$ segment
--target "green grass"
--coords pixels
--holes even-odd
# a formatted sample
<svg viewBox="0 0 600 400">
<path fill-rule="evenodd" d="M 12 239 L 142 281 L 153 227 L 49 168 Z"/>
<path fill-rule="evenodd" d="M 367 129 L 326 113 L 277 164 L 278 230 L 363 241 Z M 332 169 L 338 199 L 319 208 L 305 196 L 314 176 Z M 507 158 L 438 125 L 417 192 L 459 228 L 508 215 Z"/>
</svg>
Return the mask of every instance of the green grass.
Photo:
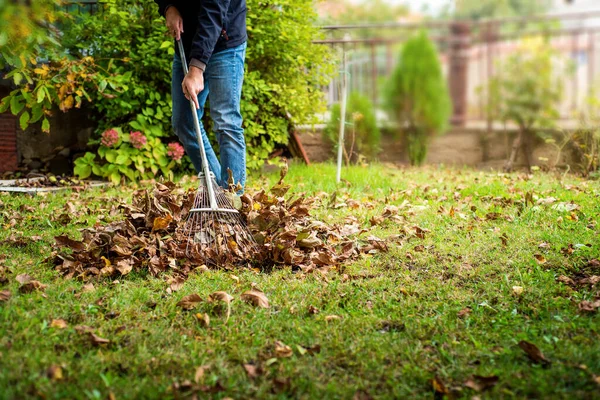
<svg viewBox="0 0 600 400">
<path fill-rule="evenodd" d="M 597 288 L 572 289 L 555 280 L 559 275 L 600 274 L 585 268 L 588 260 L 600 257 L 599 225 L 600 189 L 597 182 L 538 173 L 530 177 L 445 168 L 391 169 L 379 165 L 344 169 L 345 183 L 336 186 L 333 165 L 291 166 L 286 180 L 296 192 L 336 194 L 336 204 L 355 198 L 361 207 L 326 208 L 327 201 L 312 213 L 328 223 L 342 223 L 347 216 L 355 216 L 363 227 L 387 205 L 401 206 L 402 224 L 388 221 L 368 233 L 384 238 L 415 226 L 430 230 L 423 240 L 415 237 L 390 244 L 390 252 L 367 257 L 326 275 L 293 273 L 288 266 L 267 274 L 249 270 L 219 271 L 191 275 L 181 290 L 169 295 L 166 277 L 154 278 L 136 272 L 118 281 L 94 281 L 95 291 L 82 293 L 83 282 L 63 279 L 44 260 L 51 255 L 53 236 L 65 233 L 76 237 L 80 228 L 119 218 L 110 208 L 120 199 L 131 198 L 132 186 L 37 197 L 1 194 L 0 264 L 8 268 L 8 281 L 0 290 L 11 290 L 12 298 L 0 305 L 0 399 L 43 398 L 157 398 L 187 397 L 180 387 L 186 381 L 193 382 L 198 366 L 208 366 L 199 383 L 199 398 L 351 398 L 357 393 L 377 398 L 431 398 L 434 392 L 431 380 L 437 375 L 458 398 L 479 395 L 462 384 L 472 375 L 499 376 L 498 384 L 480 396 L 494 398 L 594 398 L 600 388 L 593 378 L 600 373 L 600 313 L 579 312 L 578 303 L 599 296 Z M 222 289 L 235 297 L 229 322 L 204 302 L 193 311 L 183 311 L 175 305 L 185 294 L 198 293 L 203 297 Z M 272 306 L 268 309 L 257 309 L 239 300 L 239 296 L 254 283 L 266 293 Z M 555 197 L 558 202 L 572 202 L 581 207 L 573 213 L 553 209 L 551 205 L 525 205 L 524 198 L 529 191 L 539 198 Z M 15 275 L 27 273 L 48 286 L 44 293 L 19 294 Z M 531 362 L 517 344 L 522 339 L 536 344 L 552 364 L 545 367 Z M 96 334 L 112 342 L 95 348 L 87 337 L 74 330 L 77 325 L 91 326 Z M 273 344 L 277 339 L 294 349 L 290 358 L 273 358 Z M 278 173 L 251 179 L 251 189 L 266 188 L 278 179 Z M 83 212 L 67 224 L 59 216 L 67 211 L 67 201 Z M 255 380 L 248 377 L 242 365 L 253 362 L 264 368 Z M 20 247 L 9 241 L 10 236 L 42 236 Z M 47 369 L 55 364 L 62 368 L 63 379 L 48 378 Z M 194 316 L 198 313 L 210 313 L 211 325 L 205 329 Z M 67 329 L 49 327 L 52 319 L 66 319 Z M 320 345 L 320 353 L 310 354 L 297 349 Z M 533 255 L 542 253 L 548 262 L 539 265 Z M 576 249 L 571 255 L 560 252 L 571 243 Z M 461 319 L 457 313 L 468 306 L 472 312 Z M 502 215 L 498 220 L 485 219 L 493 211 Z M 522 286 L 522 295 L 514 295 L 512 286 Z M 310 305 L 321 310 L 317 315 L 308 313 Z M 542 242 L 550 243 L 547 249 L 537 247 Z M 328 321 L 331 314 L 342 318 Z M 508 237 L 505 247 L 500 237 Z"/>
</svg>

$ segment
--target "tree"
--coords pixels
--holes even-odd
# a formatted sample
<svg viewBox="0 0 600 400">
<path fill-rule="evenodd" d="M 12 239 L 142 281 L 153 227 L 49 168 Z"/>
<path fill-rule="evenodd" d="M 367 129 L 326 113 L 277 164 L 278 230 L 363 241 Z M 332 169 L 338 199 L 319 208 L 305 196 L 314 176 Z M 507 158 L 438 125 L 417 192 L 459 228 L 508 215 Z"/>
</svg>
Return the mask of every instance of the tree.
<svg viewBox="0 0 600 400">
<path fill-rule="evenodd" d="M 435 46 L 428 36 L 426 32 L 422 32 L 406 42 L 401 52 L 399 62 L 390 80 L 386 94 L 387 106 L 391 114 L 406 133 L 409 157 L 412 165 L 419 165 L 424 162 L 431 136 L 445 133 L 451 113 L 451 102 L 446 81 L 442 72 L 441 66 Z"/>
<path fill-rule="evenodd" d="M 505 122 L 512 122 L 517 125 L 519 132 L 513 143 L 510 155 L 505 165 L 505 171 L 512 171 L 519 150 L 523 152 L 526 167 L 530 169 L 531 163 L 532 141 L 538 129 L 551 127 L 554 121 L 559 115 L 558 106 L 562 96 L 563 83 L 561 77 L 563 71 L 556 71 L 556 65 L 559 65 L 555 52 L 542 38 L 524 40 L 518 51 L 509 57 L 498 69 L 498 74 L 490 81 L 488 97 L 490 95 L 490 117 L 499 119 Z"/>
</svg>

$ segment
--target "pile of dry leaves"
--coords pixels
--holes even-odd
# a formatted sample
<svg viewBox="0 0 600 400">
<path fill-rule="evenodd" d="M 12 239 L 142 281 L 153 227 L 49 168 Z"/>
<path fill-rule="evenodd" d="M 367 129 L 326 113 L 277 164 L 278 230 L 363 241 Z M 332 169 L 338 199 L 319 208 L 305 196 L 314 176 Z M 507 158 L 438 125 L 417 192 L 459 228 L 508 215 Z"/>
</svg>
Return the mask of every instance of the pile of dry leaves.
<svg viewBox="0 0 600 400">
<path fill-rule="evenodd" d="M 155 276 L 168 271 L 177 276 L 185 277 L 190 271 L 203 266 L 198 262 L 185 256 L 185 239 L 182 235 L 181 228 L 193 203 L 196 191 L 192 189 L 186 192 L 172 183 L 155 183 L 153 190 L 139 190 L 134 193 L 132 204 L 119 204 L 124 218 L 119 221 L 82 230 L 82 240 L 75 240 L 66 236 L 55 237 L 58 252 L 53 258 L 57 269 L 67 277 L 86 278 L 125 275 L 135 270 L 146 271 Z M 218 267 L 225 268 L 243 265 L 264 269 L 287 266 L 304 271 L 329 269 L 366 253 L 370 254 L 387 250 L 387 242 L 374 236 L 359 239 L 368 229 L 362 229 L 353 221 L 343 225 L 329 225 L 312 217 L 309 212 L 321 202 L 321 197 L 307 197 L 301 194 L 285 198 L 290 186 L 283 184 L 283 178 L 268 192 L 263 190 L 253 194 L 246 193 L 242 197 L 242 213 L 259 246 L 258 252 L 251 255 L 244 251 L 232 252 L 217 260 Z M 397 214 L 397 209 L 387 207 L 382 218 L 390 218 Z"/>
</svg>

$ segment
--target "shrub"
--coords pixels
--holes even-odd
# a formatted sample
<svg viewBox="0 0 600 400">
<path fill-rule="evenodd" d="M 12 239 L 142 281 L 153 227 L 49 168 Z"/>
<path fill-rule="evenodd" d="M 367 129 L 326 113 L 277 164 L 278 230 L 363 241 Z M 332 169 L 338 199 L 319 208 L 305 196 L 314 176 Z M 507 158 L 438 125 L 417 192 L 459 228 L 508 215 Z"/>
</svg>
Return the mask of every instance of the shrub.
<svg viewBox="0 0 600 400">
<path fill-rule="evenodd" d="M 247 162 L 249 168 L 259 168 L 277 146 L 287 145 L 290 131 L 296 125 L 316 122 L 315 114 L 325 110 L 324 95 L 318 86 L 327 84 L 334 68 L 329 50 L 326 46 L 313 44 L 312 41 L 320 37 L 321 31 L 316 25 L 317 15 L 312 1 L 298 0 L 247 0 L 249 43 L 246 62 L 247 71 L 244 83 L 242 109 L 248 152 Z"/>
<path fill-rule="evenodd" d="M 525 162 L 528 169 L 531 165 L 530 155 L 533 150 L 532 143 L 538 129 L 552 127 L 554 121 L 559 115 L 558 107 L 562 97 L 563 82 L 561 77 L 564 72 L 556 69 L 560 64 L 555 52 L 542 38 L 534 38 L 524 40 L 517 51 L 498 67 L 498 73 L 490 82 L 488 93 L 490 109 L 488 110 L 490 118 L 499 119 L 505 122 L 513 122 L 518 126 L 519 132 L 513 143 L 511 153 L 505 165 L 505 170 L 509 171 L 513 168 L 518 152 L 522 149 L 525 156 Z"/>
<path fill-rule="evenodd" d="M 379 145 L 381 137 L 380 131 L 377 125 L 375 112 L 372 104 L 369 98 L 356 92 L 350 94 L 347 105 L 345 119 L 347 126 L 345 130 L 344 145 L 344 156 L 347 163 L 358 161 L 360 155 L 368 158 L 372 158 L 376 156 L 379 150 Z M 341 114 L 340 105 L 337 104 L 332 107 L 330 120 L 323 132 L 324 138 L 337 148 L 339 141 L 340 115 Z"/>
<path fill-rule="evenodd" d="M 451 113 L 451 102 L 446 81 L 443 75 L 441 66 L 435 46 L 424 31 L 405 42 L 403 46 L 398 64 L 390 79 L 386 96 L 386 103 L 392 117 L 397 121 L 407 138 L 408 153 L 411 164 L 416 165 L 422 164 L 425 159 L 431 136 L 445 133 Z"/>
<path fill-rule="evenodd" d="M 173 44 L 166 36 L 164 21 L 158 16 L 156 4 L 150 1 L 139 2 L 131 0 L 103 0 L 97 13 L 66 18 L 62 24 L 64 33 L 59 48 L 63 59 L 75 63 L 87 60 L 90 64 L 85 70 L 76 65 L 81 76 L 91 77 L 91 82 L 78 83 L 71 89 L 73 97 L 65 102 L 70 92 L 61 99 L 60 82 L 49 83 L 55 90 L 40 89 L 43 95 L 22 90 L 24 78 L 15 79 L 15 84 L 20 86 L 2 106 L 8 108 L 16 96 L 14 111 L 20 114 L 24 100 L 37 104 L 38 97 L 50 101 L 35 114 L 42 116 L 55 104 L 77 105 L 86 99 L 93 106 L 98 127 L 96 137 L 110 129 L 119 129 L 123 132 L 140 131 L 147 139 L 147 145 L 153 147 L 151 165 L 158 165 L 158 171 L 168 170 L 172 164 L 163 165 L 162 155 L 168 152 L 167 143 L 176 141 L 171 132 L 170 76 Z M 287 144 L 289 132 L 295 124 L 311 123 L 316 112 L 324 109 L 323 95 L 318 86 L 326 83 L 332 69 L 329 60 L 329 50 L 324 46 L 313 45 L 312 41 L 319 36 L 319 29 L 313 25 L 317 15 L 311 3 L 301 0 L 248 0 L 249 47 L 247 54 L 247 70 L 243 92 L 242 111 L 248 146 L 248 168 L 260 167 L 277 146 Z M 93 140 L 91 149 L 97 157 L 86 155 L 86 160 L 76 161 L 77 172 L 99 171 L 114 180 L 118 174 L 137 179 L 148 172 L 146 167 L 143 173 L 136 169 L 137 163 L 115 164 L 100 153 L 100 140 Z M 35 91 L 41 81 L 33 71 L 39 67 L 36 60 L 26 68 Z M 124 156 L 129 156 L 130 143 L 122 141 Z M 44 46 L 38 46 L 38 59 L 46 56 Z M 70 82 L 68 70 L 60 75 Z M 190 165 L 185 161 L 177 167 Z M 48 122 L 43 126 L 49 129 Z"/>
</svg>

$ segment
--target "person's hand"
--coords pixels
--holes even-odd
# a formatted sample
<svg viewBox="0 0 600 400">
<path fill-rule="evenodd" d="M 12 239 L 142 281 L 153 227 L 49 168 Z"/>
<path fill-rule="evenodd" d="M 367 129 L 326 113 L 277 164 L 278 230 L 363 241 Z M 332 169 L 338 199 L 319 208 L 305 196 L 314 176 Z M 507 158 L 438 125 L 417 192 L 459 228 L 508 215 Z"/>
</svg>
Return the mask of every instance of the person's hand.
<svg viewBox="0 0 600 400">
<path fill-rule="evenodd" d="M 183 92 L 186 98 L 193 101 L 197 109 L 199 109 L 199 104 L 197 99 L 198 95 L 204 88 L 203 71 L 200 69 L 195 67 L 191 67 L 188 73 L 183 80 L 182 85 Z"/>
<path fill-rule="evenodd" d="M 180 40 L 181 34 L 183 31 L 183 21 L 181 16 L 178 10 L 174 6 L 170 6 L 167 10 L 165 16 L 166 20 L 166 24 L 169 34 L 177 40 Z"/>
</svg>

